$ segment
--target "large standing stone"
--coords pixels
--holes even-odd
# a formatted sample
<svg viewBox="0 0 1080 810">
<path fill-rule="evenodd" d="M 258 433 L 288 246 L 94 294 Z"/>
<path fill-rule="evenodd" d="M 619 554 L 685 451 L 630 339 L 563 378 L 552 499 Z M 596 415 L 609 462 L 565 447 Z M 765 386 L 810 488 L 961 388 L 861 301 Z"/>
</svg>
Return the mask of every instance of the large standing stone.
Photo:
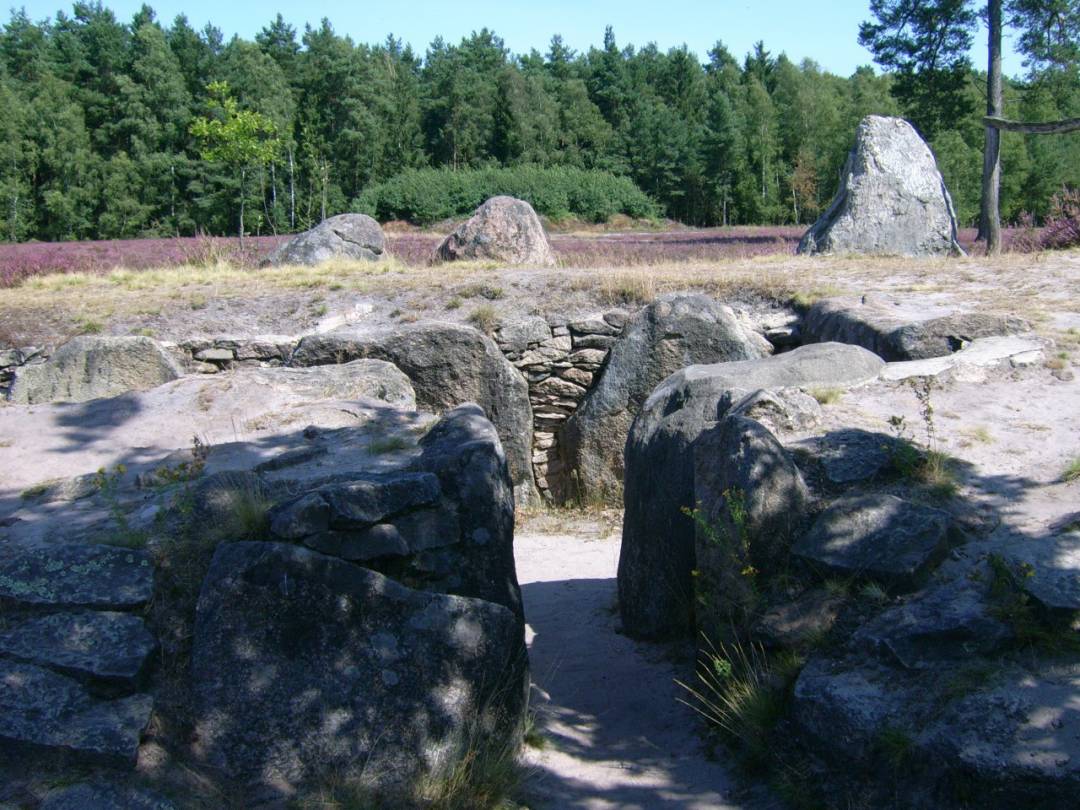
<svg viewBox="0 0 1080 810">
<path fill-rule="evenodd" d="M 854 147 L 847 160 L 837 194 L 829 207 L 806 233 L 799 245 L 799 253 L 840 253 L 889 254 L 910 256 L 961 253 L 956 237 L 957 229 L 953 205 L 931 150 L 910 124 L 899 118 L 868 116 L 858 126 Z"/>
<path fill-rule="evenodd" d="M 334 258 L 374 261 L 384 258 L 385 238 L 379 223 L 365 214 L 347 213 L 328 218 L 315 227 L 292 238 L 273 253 L 267 263 L 273 265 L 315 265 Z"/>
<path fill-rule="evenodd" d="M 513 265 L 530 265 L 551 266 L 555 264 L 555 258 L 540 220 L 529 203 L 509 196 L 496 196 L 486 201 L 476 210 L 471 218 L 460 226 L 440 244 L 435 253 L 436 261 L 473 260 L 493 260 Z"/>
<path fill-rule="evenodd" d="M 60 347 L 44 364 L 22 366 L 17 372 L 10 396 L 18 404 L 34 404 L 48 402 L 78 402 L 114 396 L 131 391 L 140 391 L 152 388 L 179 378 L 183 372 L 157 341 L 142 336 L 102 337 L 81 336 Z"/>
<path fill-rule="evenodd" d="M 731 415 L 701 435 L 693 445 L 696 521 L 696 628 L 717 642 L 734 622 L 742 622 L 754 609 L 755 581 L 776 574 L 785 562 L 793 538 L 806 519 L 809 495 L 798 469 L 775 437 L 758 422 L 746 417 Z"/>
<path fill-rule="evenodd" d="M 793 547 L 794 553 L 818 568 L 843 575 L 875 578 L 896 589 L 913 590 L 946 555 L 949 542 L 949 516 L 944 511 L 903 500 L 891 495 L 876 493 L 840 499 L 819 516 L 811 529 Z"/>
<path fill-rule="evenodd" d="M 426 323 L 399 329 L 368 331 L 350 328 L 304 338 L 294 354 L 293 363 L 302 366 L 342 363 L 358 358 L 371 357 L 392 362 L 409 377 L 415 389 L 418 407 L 438 413 L 472 401 L 479 405 L 496 427 L 508 460 L 517 495 L 523 503 L 532 500 L 536 494 L 531 462 L 532 411 L 526 381 L 507 360 L 492 340 L 475 329 L 460 324 Z"/>
<path fill-rule="evenodd" d="M 802 327 L 806 342 L 835 341 L 863 346 L 888 361 L 904 361 L 946 356 L 961 349 L 975 339 L 1029 331 L 1030 325 L 1017 317 L 988 313 L 958 311 L 955 307 L 935 304 L 924 300 L 907 300 L 880 295 L 823 299 L 815 303 L 805 317 Z"/>
<path fill-rule="evenodd" d="M 421 551 L 410 563 L 415 580 L 427 588 L 462 596 L 480 598 L 509 608 L 523 624 L 524 620 L 513 549 L 514 525 L 514 498 L 507 460 L 495 429 L 477 405 L 464 405 L 449 412 L 420 440 L 421 456 L 412 464 L 412 469 L 433 473 L 438 477 L 443 497 L 452 503 L 456 512 L 460 540 L 455 544 Z"/>
<path fill-rule="evenodd" d="M 678 295 L 660 299 L 636 314 L 630 321 L 613 347 L 602 375 L 581 405 L 562 429 L 559 439 L 560 454 L 573 489 L 561 496 L 589 499 L 618 497 L 624 476 L 623 450 L 633 420 L 655 387 L 670 374 L 691 364 L 759 359 L 766 353 L 760 343 L 741 326 L 730 309 L 703 295 Z"/>
<path fill-rule="evenodd" d="M 692 366 L 670 375 L 649 397 L 635 421 L 626 444 L 625 511 L 618 574 L 620 612 L 626 632 L 636 637 L 659 638 L 682 634 L 690 630 L 688 607 L 692 594 L 691 573 L 695 566 L 695 531 L 693 522 L 681 512 L 683 507 L 692 507 L 695 495 L 693 441 L 745 395 L 756 390 L 807 387 L 848 387 L 873 380 L 884 365 L 881 359 L 862 348 L 837 344 L 816 344 L 760 360 Z"/>
<path fill-rule="evenodd" d="M 527 678 L 520 622 L 508 609 L 490 602 L 412 590 L 373 571 L 293 545 L 273 543 L 231 543 L 218 547 L 198 602 L 193 658 L 193 680 L 200 718 L 197 724 L 198 748 L 209 762 L 238 783 L 253 782 L 285 796 L 301 782 L 329 774 L 368 783 L 378 792 L 405 794 L 423 777 L 445 773 L 470 749 L 513 747 L 524 713 Z"/>
</svg>

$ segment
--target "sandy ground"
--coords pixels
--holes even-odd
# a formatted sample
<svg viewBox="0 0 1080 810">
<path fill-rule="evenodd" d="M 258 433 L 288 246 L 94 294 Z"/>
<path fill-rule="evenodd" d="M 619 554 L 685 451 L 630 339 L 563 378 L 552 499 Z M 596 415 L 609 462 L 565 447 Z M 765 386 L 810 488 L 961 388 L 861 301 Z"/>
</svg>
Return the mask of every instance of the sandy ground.
<svg viewBox="0 0 1080 810">
<path fill-rule="evenodd" d="M 595 525 L 575 522 L 564 535 L 531 533 L 528 526 L 515 537 L 515 553 L 527 618 L 527 632 L 533 681 L 532 704 L 546 747 L 526 749 L 525 761 L 528 771 L 524 796 L 530 808 L 579 808 L 583 810 L 615 810 L 758 808 L 768 806 L 759 799 L 739 798 L 736 782 L 723 764 L 709 757 L 700 735 L 702 724 L 694 712 L 677 701 L 683 691 L 674 681 L 692 671 L 691 651 L 685 647 L 634 642 L 619 633 L 615 581 L 620 541 L 618 533 L 602 536 Z"/>
</svg>

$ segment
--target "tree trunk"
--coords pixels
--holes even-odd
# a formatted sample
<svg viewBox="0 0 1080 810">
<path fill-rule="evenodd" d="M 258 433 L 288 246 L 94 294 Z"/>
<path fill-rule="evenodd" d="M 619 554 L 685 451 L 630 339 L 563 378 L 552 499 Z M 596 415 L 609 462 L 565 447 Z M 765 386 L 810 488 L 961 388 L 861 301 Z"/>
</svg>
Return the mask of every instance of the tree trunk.
<svg viewBox="0 0 1080 810">
<path fill-rule="evenodd" d="M 295 232 L 296 226 L 295 208 L 296 204 L 294 166 L 293 148 L 290 146 L 288 150 L 289 166 L 290 209 L 290 232 Z"/>
<path fill-rule="evenodd" d="M 271 187 L 271 205 L 270 210 L 267 214 L 267 218 L 273 234 L 277 236 L 277 228 L 276 219 L 278 199 L 277 194 L 276 168 L 274 163 L 270 163 Z"/>
<path fill-rule="evenodd" d="M 996 255 L 1000 253 L 1001 245 L 999 199 L 1000 187 L 1000 130 L 987 124 L 985 135 L 984 162 L 982 182 L 982 194 L 979 238 L 986 240 L 987 254 Z M 1002 0 L 988 0 L 988 42 L 987 117 L 1000 117 L 1002 110 L 1001 46 L 1002 38 Z"/>
<path fill-rule="evenodd" d="M 240 196 L 239 219 L 239 240 L 241 252 L 244 247 L 244 222 L 245 200 L 245 187 L 246 169 L 241 167 L 240 176 Z"/>
<path fill-rule="evenodd" d="M 327 201 L 328 169 L 328 164 L 324 161 L 320 164 L 321 196 L 320 223 L 326 219 Z"/>
</svg>

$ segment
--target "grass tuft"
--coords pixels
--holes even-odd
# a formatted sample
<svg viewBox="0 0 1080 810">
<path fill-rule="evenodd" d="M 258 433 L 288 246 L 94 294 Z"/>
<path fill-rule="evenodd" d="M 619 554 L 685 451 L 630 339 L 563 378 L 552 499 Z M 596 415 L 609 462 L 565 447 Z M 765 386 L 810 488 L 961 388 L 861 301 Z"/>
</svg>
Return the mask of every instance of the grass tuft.
<svg viewBox="0 0 1080 810">
<path fill-rule="evenodd" d="M 414 446 L 408 439 L 398 436 L 390 436 L 383 438 L 377 439 L 371 442 L 368 447 L 369 454 L 374 455 L 381 455 L 409 448 Z"/>
<path fill-rule="evenodd" d="M 1061 477 L 1063 482 L 1072 482 L 1080 479 L 1080 457 L 1077 457 L 1067 464 L 1062 473 Z"/>
<path fill-rule="evenodd" d="M 697 671 L 697 683 L 693 686 L 676 681 L 690 696 L 679 700 L 700 714 L 743 759 L 744 764 L 754 770 L 769 762 L 770 740 L 774 728 L 786 713 L 790 689 L 803 663 L 803 658 L 789 652 L 771 661 L 760 644 L 743 645 L 739 642 L 717 647 L 703 636 L 705 646 L 700 655 Z"/>
<path fill-rule="evenodd" d="M 471 312 L 467 319 L 468 322 L 489 336 L 498 328 L 501 322 L 501 318 L 495 308 L 489 304 L 485 304 L 479 306 Z"/>
<path fill-rule="evenodd" d="M 836 403 L 841 397 L 843 393 L 842 389 L 836 388 L 815 388 L 810 390 L 810 394 L 820 405 L 828 405 Z"/>
</svg>

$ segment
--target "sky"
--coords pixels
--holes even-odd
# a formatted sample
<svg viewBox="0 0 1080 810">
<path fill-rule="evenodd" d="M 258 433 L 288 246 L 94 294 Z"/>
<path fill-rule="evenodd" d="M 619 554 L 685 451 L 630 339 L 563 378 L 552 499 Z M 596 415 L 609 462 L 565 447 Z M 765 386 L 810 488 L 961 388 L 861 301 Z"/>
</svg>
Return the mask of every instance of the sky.
<svg viewBox="0 0 1080 810">
<path fill-rule="evenodd" d="M 579 52 L 602 43 L 604 27 L 612 24 L 619 47 L 655 42 L 662 51 L 685 44 L 704 61 L 708 50 L 720 39 L 739 61 L 760 39 L 774 56 L 784 51 L 796 63 L 808 57 L 829 71 L 847 77 L 860 65 L 873 63 L 869 52 L 857 44 L 858 23 L 869 18 L 869 0 L 827 0 L 823 3 L 789 0 L 756 3 L 718 0 L 535 0 L 524 2 L 501 0 L 394 0 L 379 2 L 331 0 L 278 0 L 277 4 L 257 4 L 213 2 L 209 0 L 159 0 L 149 3 L 164 25 L 183 12 L 197 30 L 210 21 L 230 37 L 235 34 L 249 40 L 279 12 L 301 33 L 306 22 L 316 25 L 325 16 L 338 32 L 358 42 L 379 43 L 391 32 L 421 53 L 437 35 L 452 43 L 485 26 L 501 36 L 512 53 L 546 52 L 552 34 L 561 33 L 566 44 Z M 27 0 L 21 4 L 34 21 L 53 16 L 59 9 L 70 11 L 71 5 L 51 0 Z M 103 0 L 121 21 L 129 21 L 144 0 Z M 1006 37 L 1003 70 L 1008 75 L 1022 75 L 1023 65 Z M 974 44 L 972 57 L 977 67 L 986 68 L 986 41 L 984 31 Z"/>
</svg>

